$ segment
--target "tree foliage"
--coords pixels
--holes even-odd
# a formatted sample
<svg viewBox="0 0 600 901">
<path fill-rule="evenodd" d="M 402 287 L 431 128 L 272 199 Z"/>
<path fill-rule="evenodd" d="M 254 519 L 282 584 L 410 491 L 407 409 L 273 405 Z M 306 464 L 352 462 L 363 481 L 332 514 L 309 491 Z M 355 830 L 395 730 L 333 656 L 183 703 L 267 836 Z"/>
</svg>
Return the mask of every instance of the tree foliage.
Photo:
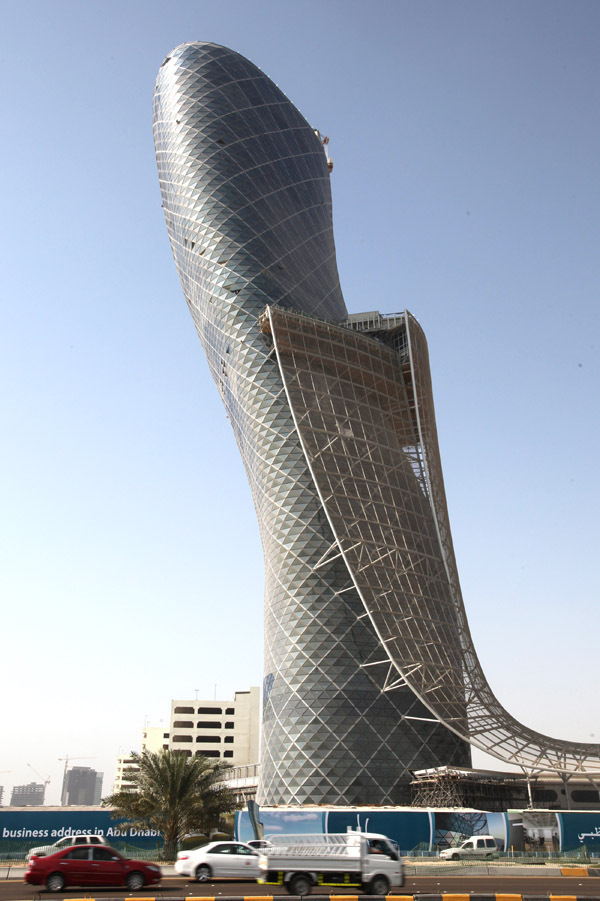
<svg viewBox="0 0 600 901">
<path fill-rule="evenodd" d="M 188 757 L 180 752 L 163 749 L 158 752 L 131 753 L 131 767 L 124 771 L 124 776 L 132 785 L 132 789 L 122 790 L 104 798 L 101 805 L 112 808 L 112 818 L 124 818 L 133 826 L 142 826 L 160 831 L 164 838 L 164 855 L 166 859 L 174 859 L 178 845 L 186 834 L 196 832 L 208 833 L 219 827 L 222 816 L 237 809 L 234 793 L 221 782 L 230 768 L 227 764 L 202 756 Z"/>
</svg>

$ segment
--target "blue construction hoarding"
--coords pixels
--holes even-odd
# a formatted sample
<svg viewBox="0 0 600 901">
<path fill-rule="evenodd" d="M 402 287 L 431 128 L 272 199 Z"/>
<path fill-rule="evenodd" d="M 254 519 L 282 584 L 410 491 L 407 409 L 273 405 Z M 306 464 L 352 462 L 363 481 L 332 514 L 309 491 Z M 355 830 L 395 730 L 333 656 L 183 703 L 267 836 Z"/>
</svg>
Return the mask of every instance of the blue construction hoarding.
<svg viewBox="0 0 600 901">
<path fill-rule="evenodd" d="M 162 847 L 162 837 L 158 832 L 150 828 L 133 827 L 121 819 L 112 819 L 110 810 L 95 807 L 85 808 L 60 808 L 30 807 L 32 808 L 8 809 L 0 808 L 0 857 L 5 859 L 12 854 L 26 853 L 30 848 L 53 843 L 66 836 L 81 834 L 94 834 L 104 836 L 109 844 L 119 850 L 132 850 L 136 848 L 148 851 Z"/>
<path fill-rule="evenodd" d="M 512 810 L 505 813 L 454 809 L 443 810 L 407 808 L 270 808 L 259 808 L 258 817 L 266 834 L 346 832 L 349 828 L 385 834 L 394 839 L 404 852 L 433 850 L 454 844 L 472 835 L 493 835 L 500 851 L 519 851 L 535 848 L 558 852 L 585 850 L 588 855 L 600 857 L 600 812 L 521 810 Z M 104 836 L 112 846 L 131 855 L 161 850 L 163 844 L 161 835 L 153 829 L 132 826 L 122 819 L 112 819 L 110 810 L 102 808 L 67 808 L 33 807 L 16 809 L 0 808 L 0 859 L 25 855 L 30 848 L 53 843 L 65 836 L 88 833 Z M 248 810 L 236 813 L 235 834 L 239 840 L 255 838 Z"/>
<path fill-rule="evenodd" d="M 338 833 L 353 829 L 384 834 L 395 840 L 404 853 L 435 850 L 454 845 L 467 838 L 478 835 L 492 835 L 495 839 L 498 850 L 513 853 L 522 851 L 539 850 L 550 852 L 571 852 L 584 849 L 591 856 L 600 856 L 600 812 L 525 810 L 513 810 L 505 812 L 490 812 L 467 809 L 371 808 L 265 808 L 258 809 L 258 819 L 262 826 L 264 835 L 298 833 Z M 235 834 L 239 840 L 248 840 L 256 837 L 247 810 L 236 813 Z"/>
</svg>

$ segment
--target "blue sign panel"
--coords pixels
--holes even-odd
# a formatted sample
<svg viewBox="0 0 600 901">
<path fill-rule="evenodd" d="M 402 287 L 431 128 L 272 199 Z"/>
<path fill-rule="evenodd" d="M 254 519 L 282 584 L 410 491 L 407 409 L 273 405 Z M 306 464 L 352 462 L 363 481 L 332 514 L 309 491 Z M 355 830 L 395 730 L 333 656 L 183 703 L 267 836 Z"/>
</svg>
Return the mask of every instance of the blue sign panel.
<svg viewBox="0 0 600 901">
<path fill-rule="evenodd" d="M 72 810 L 68 808 L 56 809 L 40 807 L 17 811 L 0 809 L 0 854 L 6 859 L 7 855 L 25 853 L 31 848 L 46 845 L 52 845 L 61 838 L 79 834 L 93 834 L 105 837 L 108 843 L 119 850 L 132 846 L 150 850 L 162 846 L 162 837 L 158 831 L 149 828 L 131 827 L 122 819 L 112 820 L 110 810 L 98 808 Z"/>
<path fill-rule="evenodd" d="M 576 849 L 586 848 L 589 854 L 600 855 L 600 812 L 578 812 L 570 811 L 557 814 L 557 818 L 559 822 L 561 835 L 561 846 L 562 850 L 570 851 Z"/>
<path fill-rule="evenodd" d="M 272 834 L 324 833 L 325 809 L 313 810 L 299 808 L 295 810 L 259 808 L 258 813 L 258 821 L 263 824 L 263 832 L 265 836 Z M 255 838 L 249 815 L 247 810 L 236 812 L 235 829 L 236 838 L 241 841 L 247 841 Z"/>
<path fill-rule="evenodd" d="M 496 846 L 499 851 L 506 850 L 507 846 L 507 819 L 506 814 L 499 812 L 472 811 L 455 809 L 457 810 L 434 811 L 435 830 L 434 843 L 436 849 L 441 849 L 453 846 L 472 836 L 483 835 L 492 835 L 496 841 Z"/>
<path fill-rule="evenodd" d="M 383 834 L 396 841 L 401 851 L 424 850 L 429 850 L 431 843 L 431 817 L 427 811 L 417 810 L 362 809 L 345 811 L 339 810 L 329 810 L 327 817 L 327 831 L 331 833 L 345 833 L 348 828 L 359 829 L 363 832 L 369 832 Z"/>
<path fill-rule="evenodd" d="M 271 834 L 326 833 L 345 833 L 349 828 L 378 833 L 385 835 L 396 841 L 402 850 L 412 850 L 420 845 L 428 850 L 431 840 L 431 818 L 428 812 L 415 810 L 363 809 L 334 810 L 323 808 L 318 810 L 300 808 L 296 809 L 260 808 L 258 812 L 258 819 L 263 825 L 264 837 Z M 242 841 L 247 841 L 255 838 L 248 811 L 241 811 L 236 814 L 235 836 Z"/>
</svg>

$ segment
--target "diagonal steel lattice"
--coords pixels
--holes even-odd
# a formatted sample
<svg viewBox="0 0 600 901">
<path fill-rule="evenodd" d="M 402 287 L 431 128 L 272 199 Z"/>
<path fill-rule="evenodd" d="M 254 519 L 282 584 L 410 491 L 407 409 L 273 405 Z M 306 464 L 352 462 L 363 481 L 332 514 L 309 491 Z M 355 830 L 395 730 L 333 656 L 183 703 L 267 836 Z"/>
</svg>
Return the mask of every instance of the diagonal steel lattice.
<svg viewBox="0 0 600 901">
<path fill-rule="evenodd" d="M 528 771 L 600 774 L 600 746 L 553 740 L 521 725 L 498 703 L 485 678 L 470 637 L 453 551 L 438 446 L 426 341 L 420 326 L 408 312 L 385 318 L 376 313 L 348 316 L 339 285 L 333 236 L 329 168 L 320 136 L 269 78 L 241 55 L 213 43 L 182 44 L 162 63 L 154 96 L 154 135 L 164 213 L 182 288 L 236 437 L 254 497 L 265 559 L 265 670 L 259 803 L 407 803 L 411 771 L 444 764 L 470 765 L 470 744 Z"/>
</svg>

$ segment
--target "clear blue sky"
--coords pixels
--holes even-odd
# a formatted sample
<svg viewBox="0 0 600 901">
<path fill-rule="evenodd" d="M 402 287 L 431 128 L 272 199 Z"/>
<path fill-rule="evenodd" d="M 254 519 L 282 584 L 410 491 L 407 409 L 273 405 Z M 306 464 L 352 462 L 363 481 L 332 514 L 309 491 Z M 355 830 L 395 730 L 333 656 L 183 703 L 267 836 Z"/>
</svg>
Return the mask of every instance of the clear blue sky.
<svg viewBox="0 0 600 901">
<path fill-rule="evenodd" d="M 443 465 L 460 574 L 475 643 L 492 687 L 513 714 L 541 732 L 582 740 L 600 737 L 597 661 L 599 457 L 598 400 L 600 161 L 600 5 L 594 0 L 461 0 L 373 2 L 232 0 L 3 2 L 0 58 L 3 98 L 2 320 L 0 334 L 2 440 L 0 444 L 2 648 L 1 769 L 7 804 L 11 785 L 37 778 L 26 764 L 51 777 L 48 801 L 59 800 L 62 756 L 88 757 L 111 788 L 116 753 L 138 747 L 144 721 L 168 720 L 170 698 L 229 694 L 262 681 L 262 556 L 251 498 L 228 421 L 207 369 L 175 272 L 162 215 L 152 142 L 152 91 L 157 70 L 170 49 L 187 40 L 208 40 L 232 46 L 261 67 L 331 142 L 335 234 L 342 285 L 349 311 L 410 309 L 428 335 Z"/>
</svg>

